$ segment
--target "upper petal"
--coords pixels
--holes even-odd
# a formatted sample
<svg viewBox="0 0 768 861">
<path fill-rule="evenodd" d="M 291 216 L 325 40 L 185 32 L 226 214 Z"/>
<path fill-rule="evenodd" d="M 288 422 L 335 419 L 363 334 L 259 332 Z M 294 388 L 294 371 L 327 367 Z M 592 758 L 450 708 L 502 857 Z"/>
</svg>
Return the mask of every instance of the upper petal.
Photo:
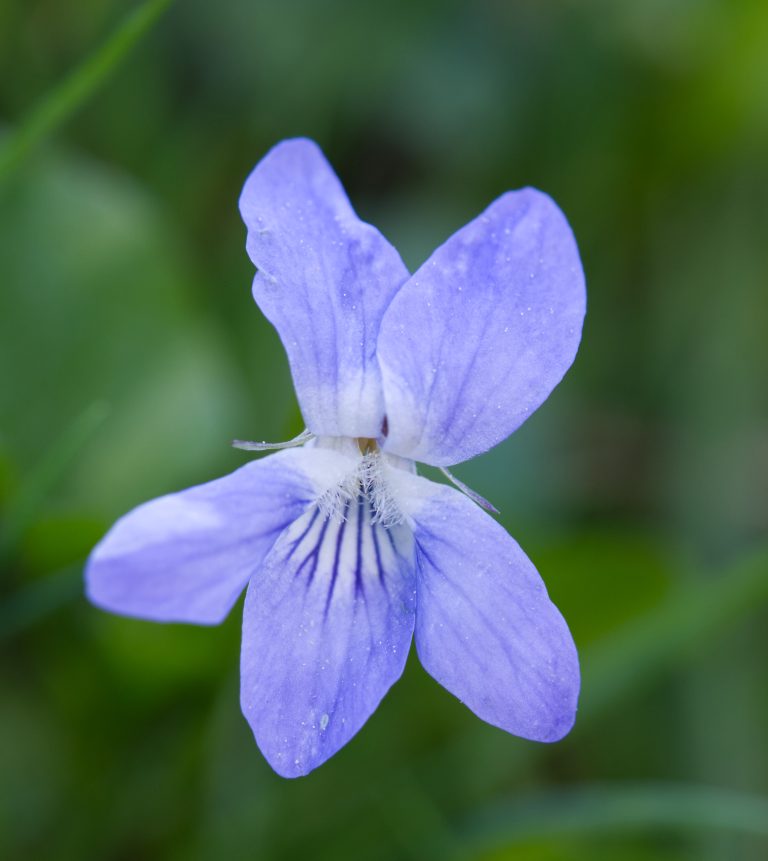
<svg viewBox="0 0 768 861">
<path fill-rule="evenodd" d="M 326 488 L 337 483 L 354 465 L 347 456 L 327 450 L 313 448 L 285 451 L 252 462 L 223 478 L 145 503 L 119 519 L 93 551 L 86 567 L 86 591 L 90 601 L 111 612 L 153 620 L 215 624 L 224 619 L 249 579 L 285 527 L 296 519 Z"/>
<path fill-rule="evenodd" d="M 460 462 L 487 450 L 508 436 L 543 402 L 571 364 L 579 344 L 586 303 L 583 274 L 575 241 L 563 214 L 548 196 L 531 188 L 505 194 L 442 245 L 399 291 L 383 318 L 378 347 L 388 419 L 387 450 L 440 467 Z"/>
<path fill-rule="evenodd" d="M 361 221 L 354 212 L 340 182 L 316 144 L 303 138 L 278 143 L 262 160 L 247 179 L 240 200 L 241 214 L 248 228 L 247 251 L 258 270 L 253 283 L 253 294 L 261 309 L 277 329 L 286 348 L 299 402 L 307 427 L 317 435 L 378 437 L 384 414 L 380 375 L 375 353 L 381 318 L 394 293 L 408 277 L 408 271 L 396 251 L 375 228 Z"/>
<path fill-rule="evenodd" d="M 260 749 L 274 769 L 286 778 L 304 775 L 328 759 L 360 729 L 404 668 L 414 628 L 413 541 L 407 526 L 388 528 L 372 521 L 371 504 L 362 497 L 347 506 L 345 518 L 325 518 L 317 507 L 307 512 L 282 535 L 249 586 L 245 603 L 241 669 L 241 705 Z"/>
<path fill-rule="evenodd" d="M 578 657 L 568 627 L 548 595 L 539 574 L 521 549 L 499 524 L 458 491 L 413 475 L 399 474 L 399 499 L 406 499 L 414 525 L 417 553 L 417 599 L 416 646 L 424 669 L 484 720 L 522 737 L 540 741 L 556 741 L 568 732 L 574 723 L 579 687 Z"/>
</svg>

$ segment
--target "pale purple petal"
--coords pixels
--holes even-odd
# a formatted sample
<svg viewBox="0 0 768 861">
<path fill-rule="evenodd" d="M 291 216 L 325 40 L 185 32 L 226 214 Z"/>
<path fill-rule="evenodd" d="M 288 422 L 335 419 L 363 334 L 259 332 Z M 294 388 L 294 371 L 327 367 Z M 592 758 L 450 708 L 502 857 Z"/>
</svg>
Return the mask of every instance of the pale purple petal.
<svg viewBox="0 0 768 861">
<path fill-rule="evenodd" d="M 278 537 L 326 488 L 339 481 L 355 464 L 339 453 L 312 448 L 281 452 L 250 463 L 226 477 L 145 503 L 118 520 L 92 552 L 86 570 L 87 597 L 101 608 L 117 613 L 151 620 L 216 624 L 224 618 Z"/>
<path fill-rule="evenodd" d="M 419 657 L 426 670 L 482 719 L 523 738 L 549 742 L 562 738 L 573 726 L 579 689 L 578 655 L 566 623 L 549 598 L 541 578 L 522 550 L 499 524 L 458 491 L 416 476 L 399 475 L 398 495 L 405 500 L 413 522 L 417 551 L 417 602 L 416 643 Z"/>
<path fill-rule="evenodd" d="M 563 214 L 548 196 L 531 188 L 505 194 L 442 245 L 399 291 L 383 319 L 378 349 L 383 379 L 389 431 L 386 450 L 437 466 L 453 465 L 487 450 L 508 436 L 543 402 L 571 364 L 578 348 L 585 309 L 584 278 L 575 241 Z"/>
<path fill-rule="evenodd" d="M 253 283 L 253 294 L 261 309 L 277 329 L 287 351 L 298 399 L 308 429 L 317 435 L 364 437 L 378 437 L 384 414 L 380 374 L 375 353 L 381 318 L 392 297 L 409 275 L 396 251 L 375 228 L 359 220 L 339 181 L 317 145 L 303 138 L 278 143 L 259 163 L 246 181 L 240 200 L 241 213 L 248 229 L 247 250 L 258 270 Z"/>
<path fill-rule="evenodd" d="M 338 751 L 364 724 L 391 685 L 400 677 L 406 661 L 414 626 L 414 588 L 412 535 L 406 526 L 388 528 L 372 522 L 369 503 L 362 498 L 348 505 L 345 518 L 326 518 L 317 508 L 306 513 L 282 535 L 248 588 L 245 605 L 241 668 L 241 706 L 263 754 L 279 775 L 294 777 L 306 774 Z"/>
</svg>

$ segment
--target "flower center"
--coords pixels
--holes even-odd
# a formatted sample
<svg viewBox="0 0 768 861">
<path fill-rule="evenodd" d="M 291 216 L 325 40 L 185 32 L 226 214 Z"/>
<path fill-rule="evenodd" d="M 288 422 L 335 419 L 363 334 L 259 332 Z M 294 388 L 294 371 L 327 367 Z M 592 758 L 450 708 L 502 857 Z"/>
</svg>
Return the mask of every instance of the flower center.
<svg viewBox="0 0 768 861">
<path fill-rule="evenodd" d="M 398 507 L 386 480 L 386 472 L 393 467 L 386 463 L 387 457 L 380 450 L 376 441 L 372 439 L 362 438 L 356 440 L 362 456 L 356 467 L 337 485 L 324 492 L 317 502 L 322 514 L 327 518 L 337 521 L 346 520 L 351 505 L 364 505 L 369 509 L 372 523 L 378 523 L 387 528 L 395 526 L 403 521 L 403 516 Z"/>
</svg>

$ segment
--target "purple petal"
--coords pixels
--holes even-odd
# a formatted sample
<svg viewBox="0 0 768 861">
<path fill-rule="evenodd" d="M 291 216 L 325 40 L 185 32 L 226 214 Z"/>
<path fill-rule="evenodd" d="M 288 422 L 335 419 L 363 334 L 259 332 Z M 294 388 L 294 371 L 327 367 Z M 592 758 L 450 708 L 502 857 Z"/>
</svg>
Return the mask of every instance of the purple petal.
<svg viewBox="0 0 768 861">
<path fill-rule="evenodd" d="M 373 524 L 368 503 L 360 500 L 348 504 L 345 521 L 338 517 L 327 519 L 315 508 L 305 514 L 282 535 L 248 588 L 245 607 L 241 669 L 241 705 L 260 749 L 274 769 L 285 777 L 303 776 L 333 755 L 359 730 L 403 671 L 413 632 L 414 616 L 413 542 L 408 527 Z"/>
<path fill-rule="evenodd" d="M 247 250 L 258 271 L 253 283 L 253 295 L 266 316 L 276 326 L 288 354 L 297 394 L 307 427 L 316 435 L 378 437 L 384 414 L 380 374 L 375 353 L 381 318 L 392 297 L 409 275 L 397 252 L 375 228 L 358 219 L 340 183 L 316 144 L 304 139 L 283 141 L 270 151 L 249 176 L 240 199 L 241 214 L 248 228 Z"/>
<path fill-rule="evenodd" d="M 417 602 L 416 643 L 419 657 L 426 670 L 482 719 L 524 738 L 540 741 L 557 741 L 569 731 L 574 722 L 579 688 L 579 670 L 576 650 L 564 619 L 548 597 L 545 586 L 529 559 L 499 524 L 456 490 L 415 476 L 401 476 L 400 496 L 407 492 L 417 548 Z"/>
<path fill-rule="evenodd" d="M 389 433 L 387 450 L 440 467 L 455 464 L 487 450 L 508 436 L 543 402 L 571 364 L 578 348 L 585 309 L 584 279 L 575 241 L 563 214 L 549 197 L 531 188 L 505 194 L 442 245 L 400 290 L 383 319 L 378 348 L 384 387 Z"/>
<path fill-rule="evenodd" d="M 151 620 L 217 624 L 226 616 L 247 583 L 281 533 L 328 487 L 340 480 L 354 464 L 342 454 L 313 448 L 280 452 L 248 464 L 226 477 L 145 503 L 121 518 L 92 552 L 86 570 L 87 595 L 92 602 L 109 611 Z"/>
</svg>

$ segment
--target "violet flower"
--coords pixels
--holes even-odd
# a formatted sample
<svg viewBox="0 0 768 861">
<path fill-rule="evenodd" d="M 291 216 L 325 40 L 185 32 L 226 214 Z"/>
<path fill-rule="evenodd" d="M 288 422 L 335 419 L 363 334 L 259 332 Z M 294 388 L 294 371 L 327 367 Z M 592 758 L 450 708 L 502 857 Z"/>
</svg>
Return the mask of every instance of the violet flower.
<svg viewBox="0 0 768 861">
<path fill-rule="evenodd" d="M 509 436 L 547 397 L 575 358 L 585 309 L 584 281 L 576 244 L 564 216 L 549 197 L 531 188 L 505 194 L 440 247 L 411 277 L 396 251 L 376 229 L 358 219 L 333 171 L 314 142 L 300 139 L 281 142 L 255 167 L 242 192 L 239 206 L 248 229 L 247 250 L 257 269 L 252 293 L 285 345 L 307 431 L 272 455 L 249 463 L 224 478 L 146 503 L 120 519 L 93 551 L 86 572 L 88 597 L 112 612 L 163 622 L 220 623 L 246 587 L 241 664 L 241 705 L 261 751 L 279 775 L 305 775 L 333 755 L 360 729 L 404 668 L 413 636 L 424 668 L 482 719 L 524 739 L 552 742 L 567 734 L 574 721 L 579 685 L 578 659 L 571 635 L 531 562 L 503 528 L 479 507 L 485 502 L 445 471 L 459 489 L 417 476 L 415 460 L 444 469 L 482 453 Z M 241 447 L 262 450 L 269 445 L 241 443 Z"/>
</svg>

